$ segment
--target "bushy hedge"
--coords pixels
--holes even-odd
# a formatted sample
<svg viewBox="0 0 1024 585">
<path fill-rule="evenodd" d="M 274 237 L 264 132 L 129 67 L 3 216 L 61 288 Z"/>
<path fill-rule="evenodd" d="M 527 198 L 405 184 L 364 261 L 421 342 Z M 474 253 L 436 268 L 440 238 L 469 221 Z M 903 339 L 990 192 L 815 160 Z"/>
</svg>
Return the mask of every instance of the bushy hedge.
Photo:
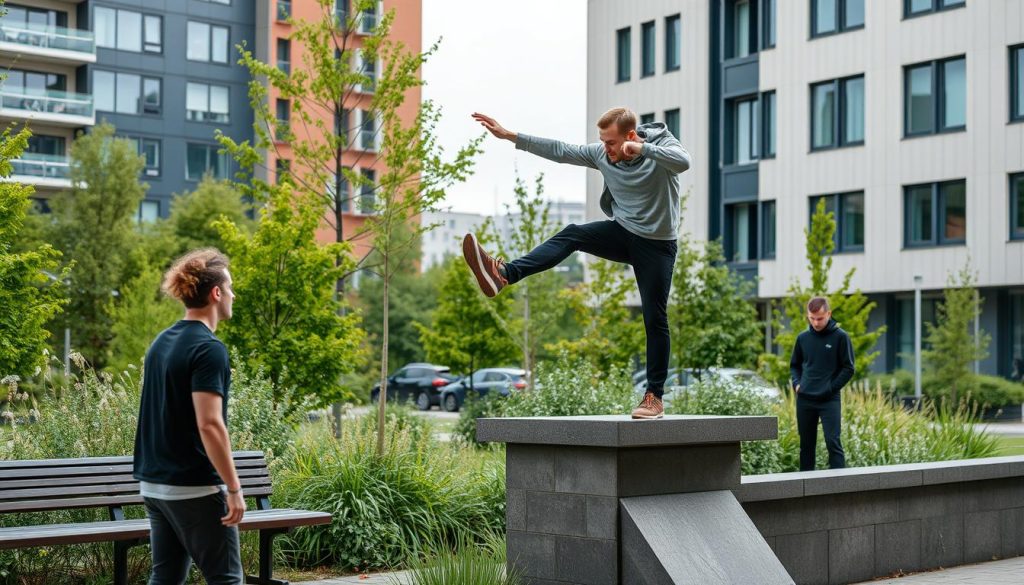
<svg viewBox="0 0 1024 585">
<path fill-rule="evenodd" d="M 986 408 L 996 408 L 1024 403 L 1024 384 L 1008 380 L 997 376 L 981 375 L 972 375 L 970 379 L 973 387 L 967 390 L 967 406 L 979 409 Z M 891 373 L 872 375 L 869 379 L 872 385 L 880 385 L 884 391 L 895 396 L 914 396 L 914 373 L 904 370 L 898 370 Z M 922 394 L 934 401 L 948 401 L 948 391 L 934 375 L 924 374 L 922 378 Z"/>
</svg>

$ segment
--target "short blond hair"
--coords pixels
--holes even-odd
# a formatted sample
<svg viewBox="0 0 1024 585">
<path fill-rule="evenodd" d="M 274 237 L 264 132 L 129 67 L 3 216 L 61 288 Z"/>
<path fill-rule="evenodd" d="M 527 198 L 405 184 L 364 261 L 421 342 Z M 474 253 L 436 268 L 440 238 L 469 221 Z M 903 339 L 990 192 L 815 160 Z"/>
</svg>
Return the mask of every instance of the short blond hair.
<svg viewBox="0 0 1024 585">
<path fill-rule="evenodd" d="M 614 124 L 623 135 L 637 128 L 637 116 L 630 108 L 618 107 L 609 110 L 600 117 L 597 123 L 598 128 L 603 130 Z"/>
</svg>

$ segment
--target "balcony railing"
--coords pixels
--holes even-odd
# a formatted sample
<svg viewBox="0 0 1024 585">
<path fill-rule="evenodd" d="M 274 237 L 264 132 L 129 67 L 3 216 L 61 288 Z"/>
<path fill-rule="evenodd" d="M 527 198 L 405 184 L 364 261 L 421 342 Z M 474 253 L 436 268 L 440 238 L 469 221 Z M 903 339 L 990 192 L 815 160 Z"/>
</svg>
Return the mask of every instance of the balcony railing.
<svg viewBox="0 0 1024 585">
<path fill-rule="evenodd" d="M 51 155 L 31 153 L 24 153 L 17 159 L 10 160 L 13 168 L 12 178 L 27 177 L 50 179 L 59 179 L 70 180 L 70 158 L 65 155 Z"/>
<path fill-rule="evenodd" d="M 12 43 L 24 46 L 72 51 L 95 56 L 95 45 L 93 32 L 59 27 L 52 27 L 26 23 L 11 23 L 0 19 L 0 42 Z"/>
<path fill-rule="evenodd" d="M 89 117 L 93 117 L 93 99 L 91 95 L 52 90 L 34 90 L 23 88 L 5 88 L 0 91 L 0 108 L 11 110 L 19 110 L 30 114 L 34 112 Z"/>
</svg>

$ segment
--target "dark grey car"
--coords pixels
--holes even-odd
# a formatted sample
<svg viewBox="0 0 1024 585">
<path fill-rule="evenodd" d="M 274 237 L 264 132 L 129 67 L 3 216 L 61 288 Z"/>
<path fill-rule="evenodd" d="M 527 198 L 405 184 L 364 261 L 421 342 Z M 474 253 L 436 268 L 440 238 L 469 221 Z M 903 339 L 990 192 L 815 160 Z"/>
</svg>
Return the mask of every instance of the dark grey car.
<svg viewBox="0 0 1024 585">
<path fill-rule="evenodd" d="M 507 396 L 513 391 L 525 389 L 527 385 L 525 380 L 526 370 L 514 368 L 483 368 L 475 372 L 470 376 L 450 384 L 441 389 L 440 395 L 441 409 L 450 412 L 457 412 L 461 408 L 465 401 L 467 393 L 474 389 L 481 396 L 486 395 L 493 390 L 502 396 Z"/>
</svg>

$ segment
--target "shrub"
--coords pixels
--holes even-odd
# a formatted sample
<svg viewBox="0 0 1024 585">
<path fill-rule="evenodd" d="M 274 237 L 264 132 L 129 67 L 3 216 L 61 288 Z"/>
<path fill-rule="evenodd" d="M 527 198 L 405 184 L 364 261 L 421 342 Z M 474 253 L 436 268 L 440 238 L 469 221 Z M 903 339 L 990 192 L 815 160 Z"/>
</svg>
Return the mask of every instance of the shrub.
<svg viewBox="0 0 1024 585">
<path fill-rule="evenodd" d="M 456 583 L 460 585 L 517 585 L 522 582 L 520 576 L 515 570 L 506 574 L 506 542 L 503 534 L 494 532 L 484 536 L 482 544 L 478 544 L 465 540 L 454 550 L 442 546 L 421 558 L 414 559 L 410 564 L 411 576 L 404 578 L 391 578 L 391 585 L 450 585 Z"/>
<path fill-rule="evenodd" d="M 588 360 L 562 353 L 554 363 L 539 363 L 536 374 L 536 382 L 533 387 L 526 391 L 511 393 L 502 411 L 504 416 L 573 416 L 630 413 L 633 407 L 635 399 L 631 377 L 625 368 L 615 366 L 607 373 L 601 371 Z"/>
<path fill-rule="evenodd" d="M 486 444 L 476 442 L 476 423 L 478 418 L 488 418 L 502 416 L 507 399 L 497 393 L 491 393 L 481 396 L 473 391 L 467 391 L 465 400 L 459 414 L 459 418 L 453 431 L 453 436 L 458 438 L 467 444 L 482 446 Z"/>
<path fill-rule="evenodd" d="M 961 397 L 962 401 L 966 402 L 969 408 L 979 409 L 984 408 L 995 408 L 1024 402 L 1024 384 L 1012 381 L 996 376 L 971 374 L 966 383 L 968 388 Z M 871 387 L 881 385 L 882 390 L 894 396 L 914 396 L 914 373 L 904 370 L 898 370 L 888 374 L 876 374 L 870 377 Z M 922 393 L 929 398 L 939 402 L 948 401 L 949 392 L 934 374 L 922 374 Z"/>
<path fill-rule="evenodd" d="M 459 538 L 503 529 L 505 490 L 503 459 L 486 452 L 478 453 L 457 443 L 446 445 L 429 440 L 430 434 L 401 423 L 399 417 L 388 418 L 385 453 L 377 456 L 374 413 L 342 427 L 341 440 L 335 440 L 328 424 L 313 425 L 274 466 L 276 500 L 279 506 L 326 511 L 334 516 L 330 525 L 300 529 L 278 540 L 284 557 L 292 565 L 305 567 L 332 564 L 344 569 L 392 568 L 408 562 L 429 550 L 429 543 L 457 543 Z"/>
</svg>

